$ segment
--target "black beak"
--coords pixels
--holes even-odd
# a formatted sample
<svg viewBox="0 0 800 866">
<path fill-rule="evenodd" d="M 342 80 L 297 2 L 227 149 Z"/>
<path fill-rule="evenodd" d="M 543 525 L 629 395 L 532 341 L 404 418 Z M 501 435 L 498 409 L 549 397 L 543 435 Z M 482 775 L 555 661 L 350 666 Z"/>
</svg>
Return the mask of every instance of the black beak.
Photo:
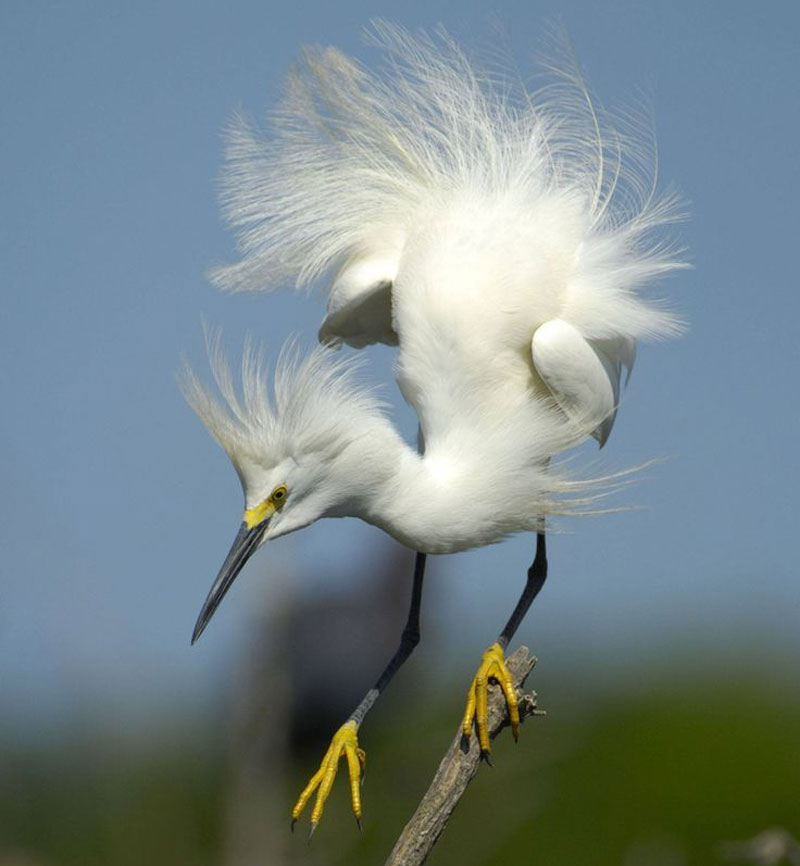
<svg viewBox="0 0 800 866">
<path fill-rule="evenodd" d="M 204 603 L 193 631 L 191 642 L 192 646 L 201 635 L 231 585 L 249 558 L 254 552 L 269 522 L 268 520 L 250 528 L 243 522 L 230 550 Z"/>
</svg>

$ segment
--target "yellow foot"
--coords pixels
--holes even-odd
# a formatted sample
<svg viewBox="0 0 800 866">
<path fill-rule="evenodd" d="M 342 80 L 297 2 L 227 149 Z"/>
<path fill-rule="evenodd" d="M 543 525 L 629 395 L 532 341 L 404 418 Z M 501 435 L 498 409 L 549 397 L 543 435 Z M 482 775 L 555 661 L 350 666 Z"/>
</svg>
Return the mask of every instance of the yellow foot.
<svg viewBox="0 0 800 866">
<path fill-rule="evenodd" d="M 360 786 L 366 760 L 365 752 L 359 748 L 357 737 L 358 726 L 355 721 L 349 719 L 335 734 L 318 770 L 301 794 L 292 811 L 292 829 L 315 790 L 319 788 L 311 817 L 311 832 L 312 836 L 322 815 L 325 803 L 329 795 L 337 772 L 339 759 L 345 754 L 347 760 L 351 791 L 351 802 L 353 811 L 360 829 L 361 823 L 361 805 Z"/>
<path fill-rule="evenodd" d="M 512 678 L 505 663 L 503 649 L 497 642 L 484 652 L 481 663 L 469 689 L 466 709 L 462 724 L 462 732 L 468 740 L 472 732 L 473 720 L 477 720 L 478 736 L 482 753 L 487 756 L 491 751 L 487 725 L 487 692 L 489 679 L 494 679 L 501 687 L 506 698 L 513 737 L 517 741 L 519 729 L 519 709 Z"/>
</svg>

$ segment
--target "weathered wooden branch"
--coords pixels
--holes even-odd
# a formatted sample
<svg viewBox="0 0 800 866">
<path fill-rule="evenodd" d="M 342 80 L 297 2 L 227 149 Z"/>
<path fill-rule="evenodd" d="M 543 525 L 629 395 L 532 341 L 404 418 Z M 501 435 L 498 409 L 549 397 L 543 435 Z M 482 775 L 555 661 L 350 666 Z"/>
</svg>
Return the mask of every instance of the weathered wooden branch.
<svg viewBox="0 0 800 866">
<path fill-rule="evenodd" d="M 384 866 L 420 866 L 424 863 L 468 785 L 477 772 L 481 761 L 480 750 L 476 735 L 472 735 L 467 746 L 460 730 L 442 761 L 427 792 L 423 797 L 413 816 L 402 832 Z M 518 696 L 521 722 L 530 715 L 542 714 L 536 708 L 536 692 L 523 694 L 521 690 L 528 675 L 536 663 L 536 658 L 531 655 L 527 647 L 521 647 L 506 660 Z M 490 686 L 488 704 L 488 730 L 492 739 L 509 723 L 505 701 L 500 686 Z"/>
</svg>

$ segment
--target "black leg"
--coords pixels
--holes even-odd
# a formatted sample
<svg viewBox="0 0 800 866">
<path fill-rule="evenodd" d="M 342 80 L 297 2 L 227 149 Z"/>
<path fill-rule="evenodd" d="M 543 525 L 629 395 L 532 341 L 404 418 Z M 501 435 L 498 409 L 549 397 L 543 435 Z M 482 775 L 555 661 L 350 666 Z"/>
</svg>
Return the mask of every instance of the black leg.
<svg viewBox="0 0 800 866">
<path fill-rule="evenodd" d="M 546 542 L 544 533 L 538 533 L 535 558 L 528 571 L 526 584 L 522 594 L 506 625 L 498 638 L 497 643 L 505 650 L 513 637 L 535 598 L 543 586 L 547 576 Z"/>
<path fill-rule="evenodd" d="M 426 560 L 426 554 L 416 553 L 411 601 L 407 621 L 401 636 L 400 645 L 373 687 L 365 696 L 356 709 L 349 718 L 359 726 L 372 707 L 379 696 L 385 689 L 395 674 L 408 658 L 420 640 L 420 615 L 423 580 Z"/>
<path fill-rule="evenodd" d="M 416 553 L 411 601 L 407 620 L 398 649 L 376 682 L 349 718 L 335 734 L 320 767 L 301 794 L 292 811 L 292 829 L 313 794 L 317 790 L 316 802 L 311 816 L 310 833 L 313 833 L 322 815 L 324 806 L 334 781 L 339 760 L 345 756 L 347 760 L 353 812 L 360 829 L 361 818 L 360 777 L 363 773 L 366 758 L 364 752 L 359 748 L 357 736 L 359 727 L 379 696 L 421 639 L 419 625 L 422 589 L 426 554 Z"/>
<path fill-rule="evenodd" d="M 513 737 L 517 739 L 520 721 L 517 700 L 511 676 L 505 664 L 505 651 L 532 603 L 544 584 L 547 574 L 546 544 L 544 533 L 539 532 L 537 536 L 536 555 L 528 571 L 526 585 L 516 606 L 503 630 L 494 644 L 486 650 L 478 670 L 469 690 L 466 708 L 462 722 L 463 748 L 467 748 L 472 733 L 473 721 L 477 724 L 478 734 L 482 757 L 489 761 L 490 744 L 487 725 L 487 687 L 490 680 L 496 681 L 501 687 L 506 698 Z"/>
</svg>

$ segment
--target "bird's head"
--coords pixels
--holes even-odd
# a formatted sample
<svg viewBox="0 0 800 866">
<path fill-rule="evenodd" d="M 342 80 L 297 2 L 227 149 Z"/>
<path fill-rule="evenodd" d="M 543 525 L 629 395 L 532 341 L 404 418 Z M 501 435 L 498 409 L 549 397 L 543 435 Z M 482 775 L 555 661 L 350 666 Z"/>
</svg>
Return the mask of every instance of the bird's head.
<svg viewBox="0 0 800 866">
<path fill-rule="evenodd" d="M 305 527 L 321 517 L 347 513 L 347 504 L 358 495 L 361 477 L 357 450 L 350 447 L 383 421 L 382 406 L 375 396 L 354 379 L 354 362 L 318 347 L 302 359 L 293 343 L 282 350 L 270 388 L 259 354 L 248 348 L 243 359 L 241 393 L 235 385 L 216 339 L 209 343 L 210 362 L 219 394 L 204 385 L 188 367 L 183 370 L 181 386 L 188 403 L 231 459 L 244 489 L 244 512 L 239 531 L 200 612 L 191 641 L 196 642 L 232 583 L 254 552 L 267 541 Z"/>
</svg>

